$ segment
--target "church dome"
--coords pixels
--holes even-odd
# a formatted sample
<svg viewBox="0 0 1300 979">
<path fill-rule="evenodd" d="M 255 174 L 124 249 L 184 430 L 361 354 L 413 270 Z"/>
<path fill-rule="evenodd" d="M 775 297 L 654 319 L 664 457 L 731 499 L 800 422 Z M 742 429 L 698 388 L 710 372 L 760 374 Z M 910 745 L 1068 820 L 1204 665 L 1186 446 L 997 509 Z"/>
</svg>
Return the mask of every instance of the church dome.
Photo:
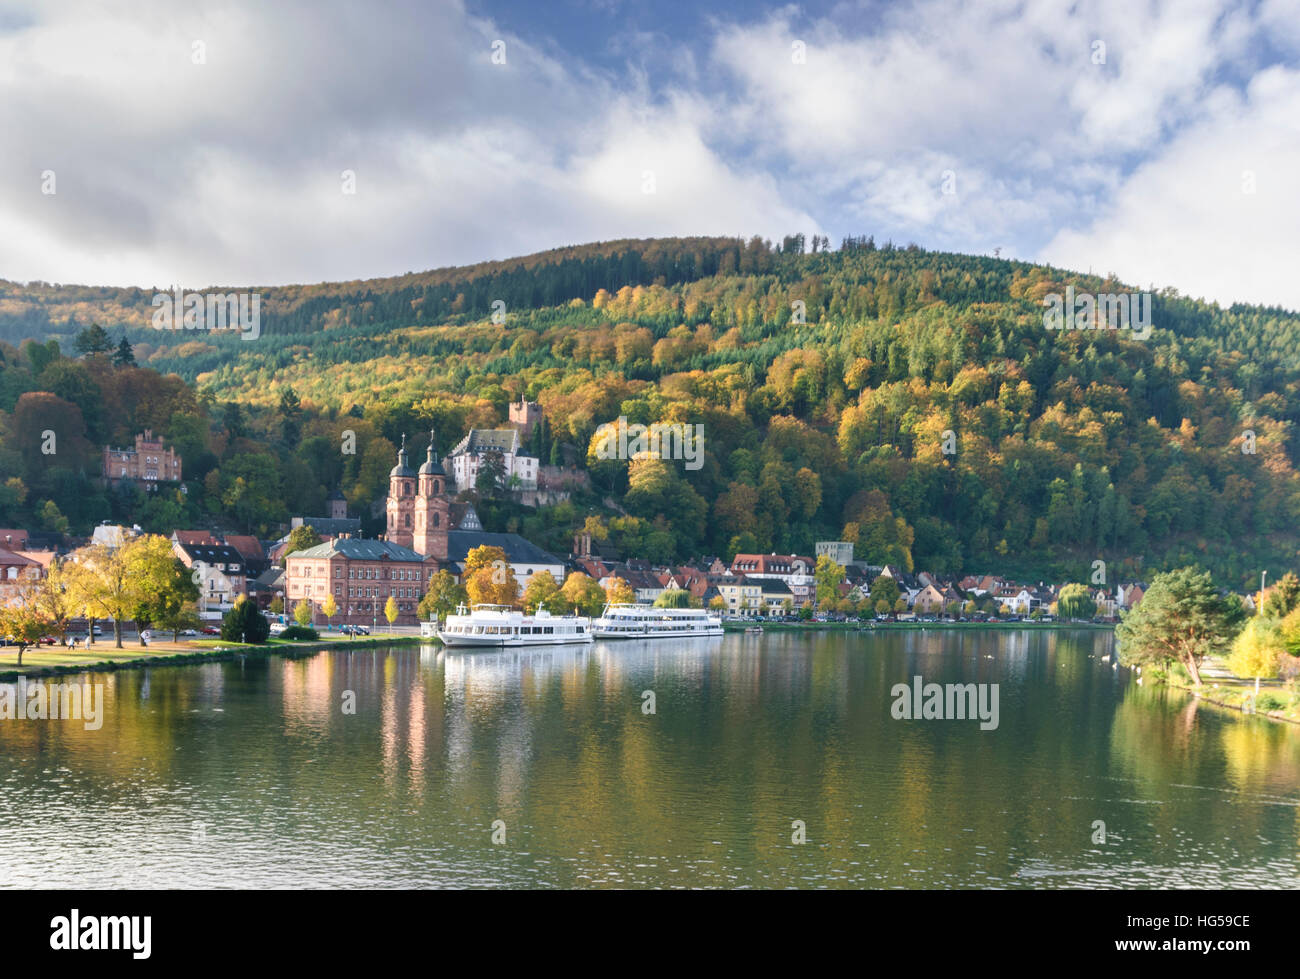
<svg viewBox="0 0 1300 979">
<path fill-rule="evenodd" d="M 398 453 L 398 463 L 390 472 L 390 478 L 414 478 L 416 474 L 410 467 L 407 451 L 405 445 L 405 437 L 403 434 L 401 447 Z"/>
<path fill-rule="evenodd" d="M 430 435 L 430 442 L 427 451 L 427 458 L 425 463 L 420 467 L 419 472 L 422 475 L 435 475 L 446 476 L 445 472 L 442 466 L 438 460 L 436 451 L 434 447 L 434 434 L 431 430 Z"/>
</svg>

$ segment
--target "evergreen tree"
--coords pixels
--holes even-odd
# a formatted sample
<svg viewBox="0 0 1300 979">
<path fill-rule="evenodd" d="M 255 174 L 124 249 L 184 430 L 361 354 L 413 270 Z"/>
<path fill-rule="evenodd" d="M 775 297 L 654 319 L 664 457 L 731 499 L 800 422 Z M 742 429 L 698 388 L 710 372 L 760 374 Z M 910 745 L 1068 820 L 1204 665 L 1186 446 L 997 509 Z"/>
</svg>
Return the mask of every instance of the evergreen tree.
<svg viewBox="0 0 1300 979">
<path fill-rule="evenodd" d="M 127 338 L 123 335 L 113 356 L 112 360 L 114 367 L 137 366 L 133 351 L 132 345 L 128 342 Z"/>
</svg>

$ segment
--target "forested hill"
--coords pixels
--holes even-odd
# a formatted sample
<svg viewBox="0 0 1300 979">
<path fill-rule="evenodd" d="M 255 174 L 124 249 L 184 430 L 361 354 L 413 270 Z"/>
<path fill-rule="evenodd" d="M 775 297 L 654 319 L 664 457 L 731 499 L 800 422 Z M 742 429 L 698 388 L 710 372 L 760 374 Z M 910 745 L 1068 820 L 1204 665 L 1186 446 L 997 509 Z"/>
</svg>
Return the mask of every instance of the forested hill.
<svg viewBox="0 0 1300 979">
<path fill-rule="evenodd" d="M 1225 310 L 1161 290 L 1152 297 L 1153 333 L 1143 341 L 1127 331 L 1049 331 L 1043 326 L 1044 297 L 1072 286 L 1082 294 L 1138 292 L 1138 286 L 1024 263 L 848 240 L 833 250 L 794 235 L 781 243 L 700 238 L 601 243 L 500 262 L 371 281 L 262 289 L 260 337 L 148 329 L 152 290 L 0 285 L 0 336 L 58 337 L 65 357 L 74 335 L 94 320 L 135 343 L 135 360 L 197 384 L 195 409 L 207 427 L 209 509 L 220 514 L 224 467 L 234 465 L 224 403 L 239 402 L 243 438 L 266 447 L 274 489 L 263 512 L 242 519 L 269 525 L 277 507 L 300 513 L 338 481 L 357 504 L 379 492 L 378 460 L 402 434 L 437 428 L 444 452 L 471 425 L 501 424 L 511 399 L 540 400 L 549 424 L 536 451 L 591 467 L 600 499 L 611 495 L 629 517 L 606 511 L 599 522 L 619 546 L 653 558 L 742 549 L 810 551 L 815 539 L 854 539 L 863 557 L 940 571 L 983 570 L 1079 577 L 1100 557 L 1116 575 L 1137 577 L 1162 566 L 1199 561 L 1242 588 L 1265 566 L 1291 568 L 1300 540 L 1300 484 L 1295 471 L 1300 316 L 1283 310 L 1241 306 Z M 705 465 L 601 462 L 586 456 L 595 426 L 622 415 L 635 422 L 683 421 L 705 425 Z M 45 389 L 69 402 L 86 396 L 64 364 L 49 380 L 12 346 L 0 345 L 10 370 L 0 367 L 0 420 L 12 424 L 20 393 Z M 579 506 L 526 518 L 526 528 L 553 547 L 589 515 Z M 371 465 L 320 451 L 345 428 L 357 430 L 374 453 Z"/>
</svg>

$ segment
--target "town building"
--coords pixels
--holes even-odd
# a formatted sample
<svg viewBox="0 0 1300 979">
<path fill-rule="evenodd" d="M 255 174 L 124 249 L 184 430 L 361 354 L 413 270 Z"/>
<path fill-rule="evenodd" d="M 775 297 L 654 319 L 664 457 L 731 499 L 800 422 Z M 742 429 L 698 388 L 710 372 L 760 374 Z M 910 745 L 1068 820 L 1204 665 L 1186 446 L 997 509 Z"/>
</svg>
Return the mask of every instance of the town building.
<svg viewBox="0 0 1300 979">
<path fill-rule="evenodd" d="M 23 586 L 39 581 L 45 576 L 48 566 L 33 558 L 5 548 L 0 548 L 0 604 L 10 604 L 16 600 Z"/>
<path fill-rule="evenodd" d="M 247 573 L 242 556 L 236 549 L 226 544 L 214 543 L 184 543 L 173 539 L 173 551 L 186 567 L 198 572 L 197 582 L 199 589 L 198 605 L 200 614 L 209 617 L 229 610 L 237 598 L 247 594 Z"/>
<path fill-rule="evenodd" d="M 338 610 L 331 623 L 368 624 L 386 622 L 385 609 L 389 596 L 395 600 L 399 614 L 395 624 L 412 625 L 418 622 L 418 605 L 437 569 L 436 563 L 408 547 L 384 540 L 369 540 L 341 537 L 288 555 L 283 581 L 285 612 L 289 615 L 301 600 L 308 599 L 312 604 L 315 621 L 325 624 L 321 607 L 328 596 L 333 595 Z"/>
<path fill-rule="evenodd" d="M 777 579 L 785 583 L 797 605 L 810 600 L 815 596 L 815 561 L 811 558 L 795 555 L 778 555 L 774 553 L 769 555 L 753 554 L 738 554 L 734 557 L 729 570 L 732 575 L 740 575 L 754 580 Z"/>
<path fill-rule="evenodd" d="M 815 557 L 827 556 L 837 564 L 846 567 L 853 563 L 854 546 L 853 542 L 833 541 L 821 541 L 815 543 Z"/>
<path fill-rule="evenodd" d="M 103 448 L 102 465 L 102 475 L 111 484 L 115 485 L 125 481 L 135 482 L 148 490 L 160 482 L 180 482 L 182 477 L 182 459 L 171 449 L 165 448 L 162 440 L 154 438 L 152 430 L 147 429 L 141 434 L 136 436 L 134 448 L 117 449 L 109 447 Z"/>
<path fill-rule="evenodd" d="M 718 577 L 715 584 L 726 605 L 727 614 L 733 616 L 754 617 L 759 615 L 762 607 L 763 597 L 761 580 L 750 580 L 744 575 L 730 574 Z"/>
</svg>

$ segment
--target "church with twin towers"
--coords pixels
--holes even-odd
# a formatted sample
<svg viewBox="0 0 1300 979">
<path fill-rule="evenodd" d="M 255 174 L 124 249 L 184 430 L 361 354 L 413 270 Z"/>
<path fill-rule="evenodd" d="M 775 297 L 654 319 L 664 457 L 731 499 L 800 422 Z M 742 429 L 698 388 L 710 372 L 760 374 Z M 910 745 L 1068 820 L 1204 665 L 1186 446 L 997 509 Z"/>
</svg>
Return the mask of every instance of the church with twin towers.
<svg viewBox="0 0 1300 979">
<path fill-rule="evenodd" d="M 548 571 L 559 582 L 564 581 L 565 563 L 563 559 L 547 552 L 517 534 L 485 532 L 472 503 L 455 501 L 456 483 L 448 474 L 439 459 L 435 446 L 435 433 L 431 431 L 424 461 L 417 470 L 412 470 L 404 434 L 397 456 L 397 464 L 391 469 L 386 509 L 386 541 L 415 552 L 425 559 L 460 576 L 469 551 L 484 545 L 502 548 L 521 588 L 539 571 Z"/>
<path fill-rule="evenodd" d="M 386 540 L 446 565 L 449 555 L 449 535 L 452 529 L 452 506 L 447 475 L 437 456 L 434 431 L 430 431 L 426 459 L 417 472 L 411 469 L 404 434 L 398 454 L 397 464 L 390 472 L 390 484 L 387 505 Z M 475 513 L 473 523 L 476 529 L 482 530 Z"/>
</svg>

